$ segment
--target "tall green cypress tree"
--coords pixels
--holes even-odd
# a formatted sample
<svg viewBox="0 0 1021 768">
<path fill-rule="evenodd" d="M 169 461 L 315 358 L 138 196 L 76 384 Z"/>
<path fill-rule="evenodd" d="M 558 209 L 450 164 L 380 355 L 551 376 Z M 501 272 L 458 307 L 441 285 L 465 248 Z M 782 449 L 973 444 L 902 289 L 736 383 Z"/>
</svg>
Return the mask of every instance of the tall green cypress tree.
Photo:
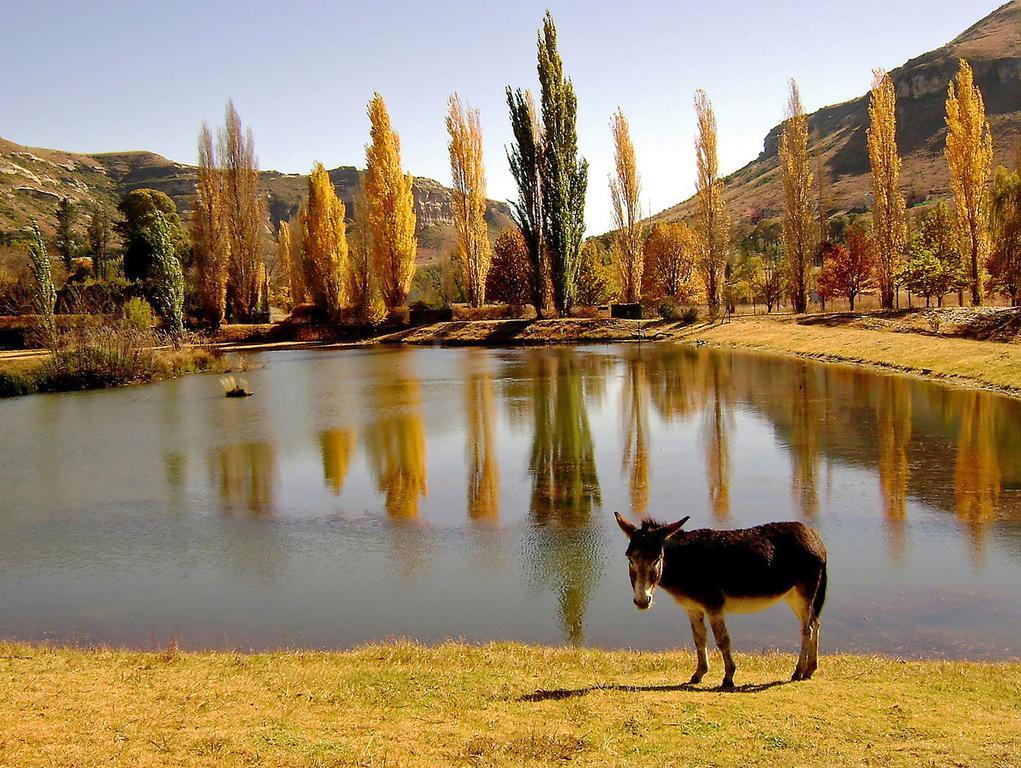
<svg viewBox="0 0 1021 768">
<path fill-rule="evenodd" d="M 151 277 L 153 298 L 158 311 L 165 321 L 169 335 L 176 345 L 183 332 L 184 279 L 181 264 L 176 254 L 169 224 L 166 218 L 160 211 L 156 211 L 153 220 L 145 232 L 152 254 Z"/>
<path fill-rule="evenodd" d="M 543 204 L 543 234 L 550 261 L 555 306 L 561 315 L 566 315 L 574 304 L 582 238 L 584 233 L 584 210 L 588 165 L 578 154 L 576 125 L 577 99 L 570 79 L 564 76 L 562 60 L 557 49 L 557 33 L 552 15 L 547 11 L 538 40 L 538 74 L 541 87 L 541 111 L 543 126 L 540 165 L 541 189 Z"/>
<path fill-rule="evenodd" d="M 73 260 L 78 256 L 80 245 L 78 238 L 74 231 L 78 218 L 78 209 L 74 202 L 68 197 L 62 197 L 58 203 L 56 212 L 57 226 L 55 245 L 62 258 L 66 270 L 70 273 Z"/>
<path fill-rule="evenodd" d="M 531 93 L 521 89 L 513 90 L 507 86 L 506 93 L 515 141 L 515 145 L 508 149 L 508 160 L 519 191 L 519 200 L 512 204 L 515 220 L 524 239 L 531 268 L 530 285 L 531 299 L 538 316 L 542 315 L 545 289 L 545 273 L 542 243 L 543 207 L 540 170 L 541 150 L 541 135 L 538 125 Z"/>
</svg>

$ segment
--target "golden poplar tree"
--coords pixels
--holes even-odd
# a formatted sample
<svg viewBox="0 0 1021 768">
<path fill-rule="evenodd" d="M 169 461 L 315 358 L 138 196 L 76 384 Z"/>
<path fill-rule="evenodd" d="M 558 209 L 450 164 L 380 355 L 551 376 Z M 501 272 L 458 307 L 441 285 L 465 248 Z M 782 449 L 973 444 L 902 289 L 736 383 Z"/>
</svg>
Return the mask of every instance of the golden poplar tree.
<svg viewBox="0 0 1021 768">
<path fill-rule="evenodd" d="M 975 306 L 982 304 L 985 262 L 989 251 L 989 236 L 987 216 L 987 188 L 990 179 L 993 155 L 991 132 L 986 118 L 983 96 L 974 82 L 972 68 L 961 58 L 956 81 L 949 84 L 946 105 L 946 119 L 948 130 L 945 152 L 956 204 L 959 247 L 964 259 L 969 278 L 972 302 Z"/>
<path fill-rule="evenodd" d="M 613 208 L 614 236 L 619 266 L 623 302 L 636 303 L 640 301 L 644 263 L 643 242 L 643 228 L 640 218 L 640 182 L 634 150 L 627 121 L 619 108 L 610 122 L 614 143 L 614 171 L 611 175 L 609 183 Z"/>
<path fill-rule="evenodd" d="M 233 102 L 229 101 L 226 109 L 224 127 L 219 133 L 217 162 L 222 176 L 222 221 L 229 254 L 228 264 L 227 293 L 235 322 L 250 322 L 258 316 L 261 288 L 262 237 L 268 222 L 266 202 L 259 189 L 259 173 L 251 130 L 244 129 Z"/>
<path fill-rule="evenodd" d="M 373 269 L 371 237 L 364 183 L 364 174 L 359 174 L 358 184 L 354 193 L 352 222 L 353 226 L 349 241 L 348 298 L 355 317 L 360 322 L 366 324 L 375 324 L 385 319 L 385 309 L 379 296 Z"/>
<path fill-rule="evenodd" d="M 723 181 L 719 174 L 716 118 L 710 100 L 704 91 L 697 90 L 694 99 L 697 120 L 696 155 L 697 172 L 696 193 L 698 249 L 698 266 L 703 282 L 710 313 L 715 314 L 719 309 L 730 238 L 730 224 L 723 196 Z"/>
<path fill-rule="evenodd" d="M 907 237 L 906 205 L 899 188 L 901 163 L 896 140 L 896 121 L 895 116 L 896 94 L 893 81 L 889 74 L 881 70 L 875 70 L 869 109 L 870 125 L 867 135 L 874 198 L 872 211 L 873 235 L 876 248 L 876 277 L 879 289 L 881 305 L 884 309 L 892 309 L 895 303 L 897 287 L 896 277 L 902 261 Z"/>
<path fill-rule="evenodd" d="M 786 118 L 779 144 L 780 171 L 783 191 L 783 242 L 787 273 L 787 283 L 792 309 L 798 314 L 807 310 L 809 272 L 815 247 L 814 238 L 815 226 L 812 197 L 813 187 L 813 175 L 808 147 L 808 121 L 803 108 L 797 83 L 791 79 Z"/>
<path fill-rule="evenodd" d="M 348 254 L 344 205 L 337 196 L 329 175 L 322 163 L 315 163 L 308 180 L 308 199 L 302 215 L 303 239 L 303 282 L 312 301 L 321 312 L 335 318 L 339 313 L 344 299 Z"/>
<path fill-rule="evenodd" d="M 292 309 L 305 301 L 305 293 L 300 253 L 296 250 L 290 222 L 281 220 L 278 227 L 278 250 L 279 262 L 287 281 L 289 297 Z"/>
<path fill-rule="evenodd" d="M 223 175 L 217 165 L 212 133 L 204 121 L 200 130 L 198 145 L 198 164 L 194 206 L 191 213 L 191 227 L 193 259 L 196 271 L 197 292 L 204 319 L 214 328 L 218 327 L 225 318 L 229 251 L 223 224 Z"/>
<path fill-rule="evenodd" d="M 482 137 L 478 110 L 467 109 L 456 94 L 450 97 L 446 125 L 450 136 L 449 149 L 453 185 L 452 194 L 453 217 L 459 240 L 459 247 L 468 302 L 476 308 L 485 305 L 486 282 L 492 261 L 492 249 L 488 236 L 488 229 L 485 218 L 487 200 L 485 170 L 483 162 Z"/>
<path fill-rule="evenodd" d="M 392 128 L 386 104 L 377 92 L 368 106 L 371 128 L 371 143 L 366 150 L 366 169 L 365 190 L 373 261 L 384 302 L 389 310 L 404 305 L 414 276 L 417 245 L 415 233 L 416 219 L 412 189 L 413 177 L 401 170 L 399 137 Z"/>
</svg>

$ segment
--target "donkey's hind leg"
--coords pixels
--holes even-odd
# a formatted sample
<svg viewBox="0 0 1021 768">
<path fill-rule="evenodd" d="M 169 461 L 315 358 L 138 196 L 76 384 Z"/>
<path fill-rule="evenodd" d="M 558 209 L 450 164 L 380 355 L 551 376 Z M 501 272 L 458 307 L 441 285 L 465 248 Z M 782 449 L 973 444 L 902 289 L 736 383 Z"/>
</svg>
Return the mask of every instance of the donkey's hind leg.
<svg viewBox="0 0 1021 768">
<path fill-rule="evenodd" d="M 807 666 L 806 667 L 802 679 L 806 680 L 811 678 L 818 666 L 818 652 L 820 631 L 821 627 L 820 618 L 816 617 L 811 621 L 812 631 L 812 639 Z"/>
<path fill-rule="evenodd" d="M 703 677 L 708 670 L 708 662 L 706 646 L 707 640 L 707 633 L 704 620 L 704 612 L 700 610 L 690 610 L 688 613 L 697 655 L 697 667 L 689 682 L 692 685 L 700 683 Z"/>
<path fill-rule="evenodd" d="M 825 601 L 827 582 L 827 573 L 825 560 L 822 565 L 811 606 L 812 642 L 807 666 L 804 672 L 803 679 L 809 679 L 818 667 L 818 653 L 821 625 L 820 615 Z"/>
<path fill-rule="evenodd" d="M 801 647 L 797 664 L 790 680 L 799 681 L 811 674 L 808 670 L 813 642 L 814 623 L 811 608 L 811 598 L 806 596 L 801 590 L 795 588 L 788 594 L 787 601 L 795 615 L 799 620 L 801 627 Z"/>
</svg>

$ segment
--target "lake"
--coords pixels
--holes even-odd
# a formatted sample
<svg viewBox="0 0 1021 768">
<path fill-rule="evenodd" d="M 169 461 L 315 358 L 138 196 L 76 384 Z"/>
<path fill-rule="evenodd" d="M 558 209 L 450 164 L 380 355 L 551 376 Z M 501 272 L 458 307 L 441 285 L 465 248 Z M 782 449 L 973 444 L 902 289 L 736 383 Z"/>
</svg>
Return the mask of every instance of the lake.
<svg viewBox="0 0 1021 768">
<path fill-rule="evenodd" d="M 829 591 L 823 618 L 822 651 L 873 652 L 911 657 L 1004 658 L 1021 656 L 1021 403 L 995 395 L 848 367 L 674 345 L 493 349 L 387 348 L 250 354 L 252 398 L 226 399 L 216 376 L 193 376 L 143 387 L 0 400 L 0 638 L 158 648 L 173 639 L 188 648 L 345 647 L 386 638 L 497 640 L 655 649 L 692 647 L 687 617 L 663 594 L 649 613 L 635 610 L 615 511 L 665 520 L 691 515 L 690 527 L 742 527 L 774 520 L 802 520 L 820 530 L 830 552 Z M 797 649 L 800 629 L 782 603 L 765 613 L 729 619 L 736 650 Z"/>
</svg>

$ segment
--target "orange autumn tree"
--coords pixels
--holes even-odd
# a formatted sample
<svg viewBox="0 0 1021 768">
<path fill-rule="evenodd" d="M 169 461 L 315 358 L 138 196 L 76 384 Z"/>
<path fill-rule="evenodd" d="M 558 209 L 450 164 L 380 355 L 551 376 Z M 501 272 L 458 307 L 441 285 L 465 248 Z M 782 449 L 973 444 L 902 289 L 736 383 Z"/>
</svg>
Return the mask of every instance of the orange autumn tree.
<svg viewBox="0 0 1021 768">
<path fill-rule="evenodd" d="M 528 245 L 520 230 L 516 227 L 511 227 L 504 230 L 495 240 L 492 266 L 487 279 L 487 295 L 491 300 L 514 305 L 528 305 L 533 299 L 533 274 Z"/>
<path fill-rule="evenodd" d="M 857 222 L 846 232 L 846 246 L 834 245 L 828 246 L 826 262 L 818 278 L 818 287 L 820 294 L 830 297 L 843 297 L 849 300 L 850 311 L 854 311 L 855 301 L 859 295 L 874 291 L 877 284 L 875 273 L 875 242 L 866 225 Z"/>
<path fill-rule="evenodd" d="M 665 223 L 660 222 L 653 225 L 644 244 L 643 296 L 656 300 L 666 296 L 679 300 L 687 297 L 692 293 L 690 284 L 697 250 L 697 238 L 695 232 L 684 222 Z"/>
<path fill-rule="evenodd" d="M 959 249 L 963 255 L 969 278 L 972 305 L 982 304 L 985 263 L 989 250 L 987 189 L 990 179 L 993 154 L 991 135 L 981 92 L 974 84 L 972 68 L 961 58 L 956 81 L 949 84 L 946 105 L 946 120 L 948 129 L 945 152 L 957 211 Z"/>
<path fill-rule="evenodd" d="M 308 179 L 308 199 L 301 218 L 303 231 L 303 283 L 313 303 L 324 315 L 335 318 L 339 313 L 344 299 L 348 254 L 344 204 L 339 200 L 325 167 L 320 163 L 316 163 Z"/>
<path fill-rule="evenodd" d="M 376 93 L 368 106 L 371 142 L 366 149 L 366 166 L 365 187 L 368 227 L 375 272 L 383 299 L 389 311 L 405 305 L 415 270 L 417 243 L 415 234 L 416 220 L 412 187 L 414 178 L 401 170 L 399 135 L 392 129 L 386 104 L 380 94 Z"/>
</svg>

